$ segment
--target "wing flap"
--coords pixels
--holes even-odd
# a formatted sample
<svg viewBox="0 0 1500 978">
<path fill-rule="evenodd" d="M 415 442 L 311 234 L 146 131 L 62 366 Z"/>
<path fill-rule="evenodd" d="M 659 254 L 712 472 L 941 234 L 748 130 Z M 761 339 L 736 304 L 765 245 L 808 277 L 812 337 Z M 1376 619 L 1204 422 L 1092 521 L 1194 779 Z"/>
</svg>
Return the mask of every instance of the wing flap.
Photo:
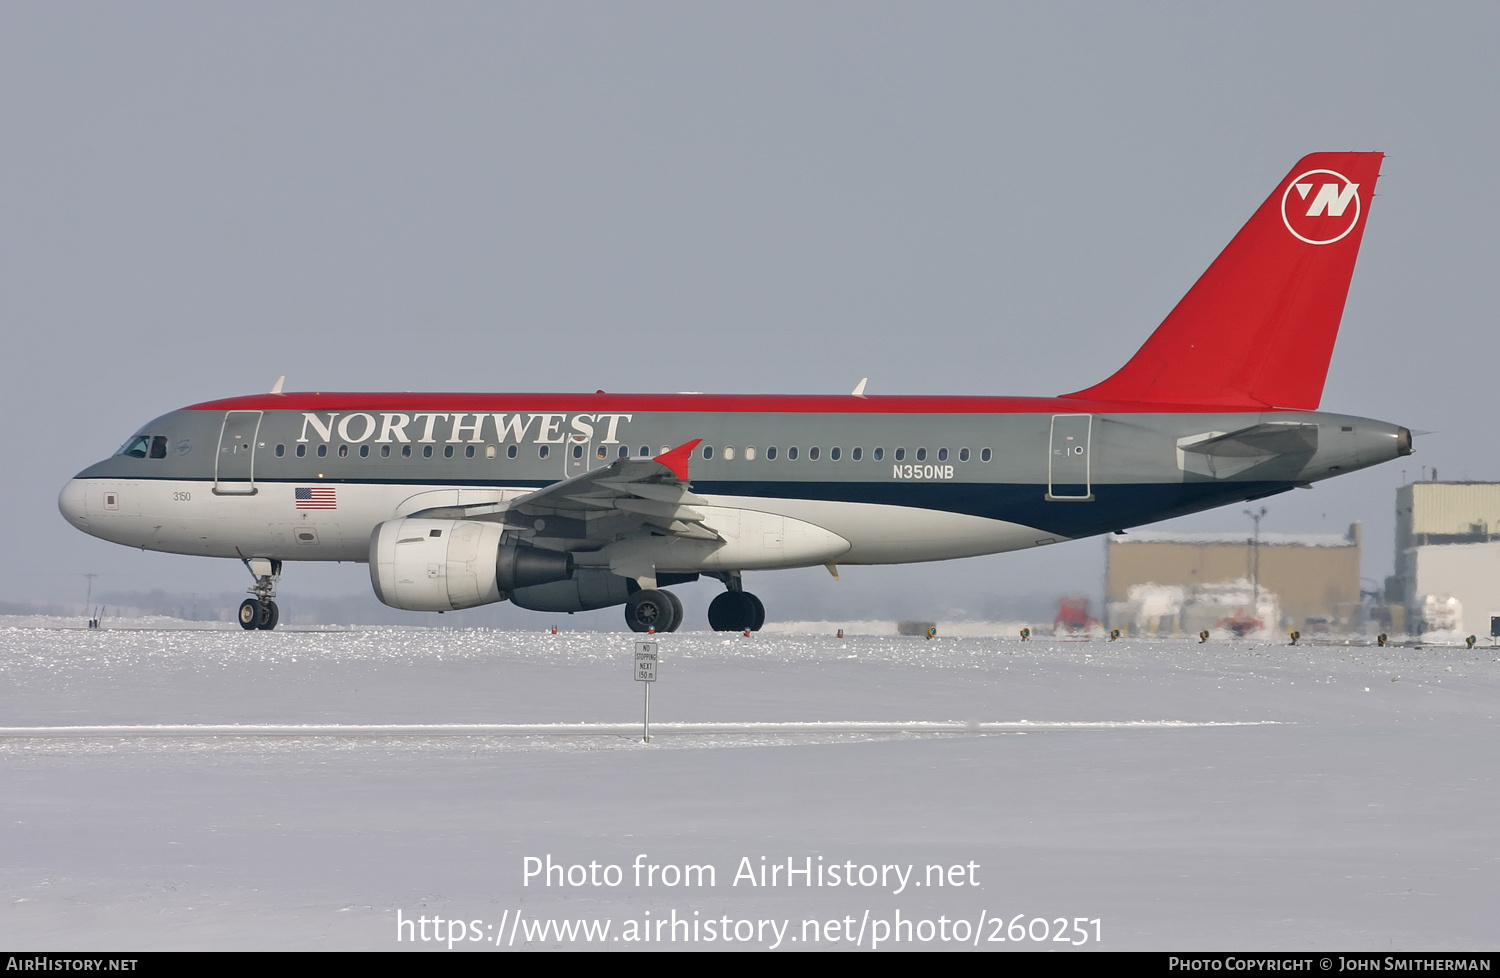
<svg viewBox="0 0 1500 978">
<path fill-rule="evenodd" d="M 622 511 L 639 514 L 644 516 L 679 521 L 686 523 L 701 523 L 705 519 L 704 515 L 693 509 L 673 503 L 631 498 L 618 498 L 613 501 L 613 506 Z"/>
</svg>

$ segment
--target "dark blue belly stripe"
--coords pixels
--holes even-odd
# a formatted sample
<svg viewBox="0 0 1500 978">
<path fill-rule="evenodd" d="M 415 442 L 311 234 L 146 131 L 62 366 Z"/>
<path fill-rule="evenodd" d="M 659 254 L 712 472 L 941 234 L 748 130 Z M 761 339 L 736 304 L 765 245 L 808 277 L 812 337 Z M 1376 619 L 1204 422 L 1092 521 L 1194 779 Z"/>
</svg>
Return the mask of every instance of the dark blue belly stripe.
<svg viewBox="0 0 1500 978">
<path fill-rule="evenodd" d="M 1048 501 L 1045 486 L 1014 484 L 892 482 L 888 483 L 840 482 L 693 482 L 692 490 L 700 494 L 886 504 L 964 514 L 1028 525 L 1064 537 L 1083 537 L 1150 523 L 1289 490 L 1296 484 L 1285 482 L 1205 482 L 1201 483 L 1093 485 L 1093 501 Z"/>
</svg>

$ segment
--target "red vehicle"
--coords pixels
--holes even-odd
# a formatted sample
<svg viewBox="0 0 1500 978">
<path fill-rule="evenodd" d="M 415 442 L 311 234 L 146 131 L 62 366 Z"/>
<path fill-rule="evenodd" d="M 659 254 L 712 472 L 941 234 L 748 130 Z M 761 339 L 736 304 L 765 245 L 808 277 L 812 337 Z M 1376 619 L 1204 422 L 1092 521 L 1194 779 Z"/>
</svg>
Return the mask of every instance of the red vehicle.
<svg viewBox="0 0 1500 978">
<path fill-rule="evenodd" d="M 1216 627 L 1227 630 L 1238 638 L 1243 638 L 1264 628 L 1264 622 L 1259 618 L 1242 609 L 1237 611 L 1232 615 L 1221 619 L 1216 623 Z"/>
<path fill-rule="evenodd" d="M 1101 623 L 1090 614 L 1090 600 L 1086 597 L 1070 597 L 1059 598 L 1057 614 L 1054 624 L 1054 634 L 1084 632 Z"/>
</svg>

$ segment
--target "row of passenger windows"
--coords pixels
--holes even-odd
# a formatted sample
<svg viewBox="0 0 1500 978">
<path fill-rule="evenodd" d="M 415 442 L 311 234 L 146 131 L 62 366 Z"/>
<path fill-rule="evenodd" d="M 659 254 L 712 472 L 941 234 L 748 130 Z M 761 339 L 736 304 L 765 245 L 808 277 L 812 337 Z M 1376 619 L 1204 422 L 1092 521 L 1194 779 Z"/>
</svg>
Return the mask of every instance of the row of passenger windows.
<svg viewBox="0 0 1500 978">
<path fill-rule="evenodd" d="M 723 460 L 756 460 L 759 450 L 752 445 L 740 449 L 726 445 L 722 450 Z M 366 444 L 354 447 L 345 444 L 337 446 L 337 457 L 349 457 L 352 450 L 362 459 L 372 455 L 372 445 Z M 639 449 L 638 457 L 649 457 L 669 451 L 671 446 L 664 446 L 655 454 L 650 446 L 642 445 Z M 839 461 L 845 456 L 842 447 L 831 447 L 826 454 L 829 461 Z M 809 462 L 822 459 L 822 448 L 810 446 L 805 453 Z M 847 453 L 852 462 L 865 459 L 865 448 L 853 447 Z M 775 460 L 781 457 L 781 449 L 772 445 L 764 450 L 764 459 Z M 935 461 L 949 462 L 951 449 L 942 447 L 935 450 Z M 913 454 L 916 462 L 926 462 L 930 456 L 927 447 L 918 447 Z M 886 448 L 875 447 L 868 454 L 873 461 L 885 461 Z M 797 461 L 801 455 L 801 448 L 795 446 L 786 448 L 784 458 Z M 896 447 L 891 453 L 894 461 L 906 461 L 908 450 L 904 447 Z M 472 459 L 478 456 L 478 445 L 463 445 L 463 457 Z M 715 447 L 704 446 L 696 453 L 706 460 L 715 458 Z M 957 450 L 957 461 L 967 462 L 971 460 L 971 449 L 964 447 Z M 414 457 L 414 445 L 402 444 L 398 455 L 404 458 Z M 599 446 L 595 453 L 599 460 L 609 459 L 611 452 L 609 446 Z M 497 458 L 497 446 L 487 444 L 484 448 L 484 458 L 491 459 Z M 330 445 L 322 444 L 315 447 L 315 455 L 320 458 L 328 457 Z M 537 450 L 538 458 L 545 459 L 550 456 L 551 445 L 538 445 Z M 392 457 L 394 445 L 379 445 L 379 457 Z M 518 455 L 518 445 L 505 445 L 505 457 L 515 459 Z M 614 454 L 621 459 L 630 457 L 630 446 L 620 445 Z M 422 445 L 421 454 L 425 459 L 434 457 L 435 445 Z M 457 446 L 445 445 L 442 449 L 442 457 L 455 458 Z M 299 458 L 307 456 L 309 445 L 297 443 L 294 454 Z M 571 445 L 572 458 L 581 459 L 584 454 L 584 445 Z M 989 462 L 993 457 L 991 448 L 982 448 L 979 453 L 980 461 Z M 286 444 L 276 444 L 274 454 L 279 458 L 286 455 Z"/>
<path fill-rule="evenodd" d="M 357 456 L 361 458 L 371 457 L 371 446 L 367 444 L 357 446 Z M 320 458 L 328 457 L 330 445 L 324 444 L 316 446 L 315 455 Z M 351 456 L 351 446 L 344 444 L 338 446 L 336 454 L 341 458 Z M 401 446 L 400 457 L 409 458 L 414 456 L 413 445 L 407 444 Z M 386 458 L 392 457 L 392 444 L 380 445 L 379 457 Z M 299 443 L 295 448 L 295 455 L 300 458 L 308 455 L 308 445 Z M 467 444 L 464 448 L 464 457 L 472 459 L 477 455 L 476 446 Z M 446 445 L 443 451 L 443 457 L 448 458 L 456 457 L 455 445 Z M 434 455 L 434 445 L 422 446 L 422 457 L 431 459 Z M 286 453 L 286 444 L 276 444 L 274 453 L 277 458 L 284 457 Z M 485 448 L 485 457 L 492 459 L 496 457 L 496 448 L 492 445 Z M 517 458 L 517 447 L 512 445 L 508 447 L 507 458 Z M 547 446 L 542 446 L 541 457 L 548 457 Z"/>
<path fill-rule="evenodd" d="M 400 445 L 399 457 L 408 458 L 414 457 L 414 449 L 411 444 Z M 478 454 L 476 445 L 465 445 L 462 453 L 465 458 L 474 459 Z M 358 445 L 356 455 L 361 458 L 371 457 L 371 445 Z M 330 445 L 316 445 L 315 456 L 322 458 L 329 456 Z M 446 444 L 443 448 L 442 456 L 450 459 L 456 456 L 456 446 Z M 336 454 L 342 458 L 351 456 L 351 446 L 344 444 L 338 446 Z M 380 445 L 379 457 L 388 458 L 393 455 L 393 445 Z M 295 457 L 305 457 L 308 453 L 308 445 L 298 443 L 295 447 Z M 497 446 L 487 445 L 483 455 L 490 460 L 497 457 Z M 424 445 L 421 451 L 422 458 L 434 458 L 434 445 Z M 506 457 L 513 459 L 518 456 L 518 446 L 509 444 L 506 449 Z M 286 444 L 276 444 L 274 454 L 279 458 L 286 455 Z M 550 446 L 539 446 L 539 457 L 546 459 L 550 453 Z M 582 446 L 575 446 L 574 457 L 582 458 Z M 626 457 L 627 451 L 622 447 L 621 457 Z"/>
<path fill-rule="evenodd" d="M 862 461 L 866 452 L 861 446 L 849 449 L 849 458 L 854 461 Z M 950 448 L 943 447 L 936 450 L 935 461 L 944 462 L 950 460 Z M 816 461 L 822 457 L 821 447 L 809 447 L 806 454 L 807 460 Z M 870 451 L 871 460 L 880 461 L 885 460 L 886 448 L 876 447 Z M 957 461 L 964 462 L 971 461 L 971 451 L 967 446 L 957 450 Z M 914 450 L 915 461 L 924 462 L 929 458 L 928 448 L 920 447 Z M 828 460 L 839 461 L 843 456 L 843 448 L 833 447 L 828 450 Z M 907 457 L 907 448 L 898 446 L 892 453 L 894 461 L 904 461 Z M 785 449 L 785 459 L 796 460 L 800 457 L 800 448 L 793 446 Z M 734 446 L 725 446 L 722 453 L 724 460 L 734 460 L 738 451 Z M 757 456 L 757 449 L 751 445 L 742 449 L 744 460 L 754 460 Z M 773 446 L 765 449 L 765 459 L 774 460 L 780 456 L 778 447 Z M 715 454 L 714 446 L 702 446 L 700 455 L 705 459 L 712 459 Z M 979 453 L 981 461 L 988 462 L 992 460 L 993 454 L 991 448 L 982 448 Z"/>
</svg>

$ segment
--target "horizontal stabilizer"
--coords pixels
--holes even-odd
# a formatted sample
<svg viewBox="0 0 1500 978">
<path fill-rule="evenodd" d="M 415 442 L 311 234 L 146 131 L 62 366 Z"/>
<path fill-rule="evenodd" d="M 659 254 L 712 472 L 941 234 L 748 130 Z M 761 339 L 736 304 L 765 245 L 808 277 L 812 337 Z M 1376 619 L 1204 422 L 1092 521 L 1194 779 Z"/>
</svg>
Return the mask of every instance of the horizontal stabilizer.
<svg viewBox="0 0 1500 978">
<path fill-rule="evenodd" d="M 1183 452 L 1224 457 L 1248 457 L 1290 454 L 1311 454 L 1317 451 L 1319 425 L 1295 423 L 1265 423 L 1223 434 L 1217 434 L 1199 441 L 1182 440 L 1179 444 Z"/>
<path fill-rule="evenodd" d="M 1263 469 L 1266 465 L 1297 468 L 1318 449 L 1319 426 L 1315 424 L 1270 422 L 1258 424 L 1230 432 L 1210 431 L 1178 439 L 1176 455 L 1179 469 L 1184 472 L 1218 479 L 1229 478 L 1257 467 Z"/>
</svg>

